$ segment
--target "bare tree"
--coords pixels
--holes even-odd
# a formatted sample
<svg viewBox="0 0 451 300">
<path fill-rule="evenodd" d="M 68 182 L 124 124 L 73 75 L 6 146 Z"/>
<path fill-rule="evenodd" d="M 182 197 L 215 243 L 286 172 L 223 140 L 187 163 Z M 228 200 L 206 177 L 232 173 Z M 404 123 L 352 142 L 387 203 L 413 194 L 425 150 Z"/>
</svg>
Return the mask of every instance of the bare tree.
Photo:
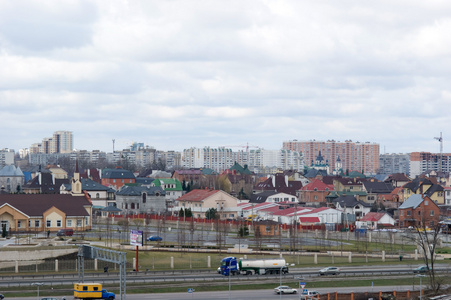
<svg viewBox="0 0 451 300">
<path fill-rule="evenodd" d="M 414 233 L 413 235 L 407 236 L 407 238 L 413 241 L 422 252 L 422 259 L 428 271 L 426 274 L 428 278 L 429 283 L 429 287 L 431 291 L 434 295 L 438 294 L 444 282 L 444 278 L 435 275 L 435 264 L 436 256 L 435 251 L 440 242 L 439 234 L 441 228 L 441 224 L 438 224 L 432 227 L 427 227 L 423 221 L 422 224 L 418 226 L 415 226 Z"/>
</svg>

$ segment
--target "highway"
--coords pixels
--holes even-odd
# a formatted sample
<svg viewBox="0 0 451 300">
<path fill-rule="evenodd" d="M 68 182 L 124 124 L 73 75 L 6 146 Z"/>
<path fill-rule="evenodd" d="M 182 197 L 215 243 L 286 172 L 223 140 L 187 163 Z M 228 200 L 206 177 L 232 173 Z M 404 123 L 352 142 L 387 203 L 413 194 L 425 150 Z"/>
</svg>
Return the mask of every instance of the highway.
<svg viewBox="0 0 451 300">
<path fill-rule="evenodd" d="M 271 299 L 275 300 L 281 298 L 285 300 L 292 300 L 299 299 L 299 294 L 287 295 L 276 295 L 272 289 L 256 290 L 246 290 L 234 291 L 232 286 L 232 291 L 208 292 L 195 292 L 189 293 L 188 290 L 184 293 L 163 293 L 141 294 L 127 294 L 126 296 L 127 300 L 186 300 L 193 299 L 200 300 L 202 299 L 209 300 L 213 299 L 218 300 L 228 299 L 245 300 L 266 300 Z M 398 286 L 394 285 L 392 286 L 376 287 L 372 288 L 371 286 L 367 287 L 334 288 L 333 290 L 326 288 L 314 289 L 321 294 L 332 293 L 336 291 L 339 293 L 360 292 L 371 292 L 378 293 L 379 291 L 388 292 L 395 290 L 400 291 L 413 290 L 411 286 Z M 18 297 L 16 298 L 10 298 L 17 300 L 36 300 L 36 297 Z M 66 297 L 67 300 L 74 298 L 71 295 Z M 116 299 L 121 300 L 118 294 Z M 420 289 L 418 285 L 415 289 L 416 290 Z M 62 299 L 61 295 L 58 299 Z M 9 298 L 6 297 L 5 300 Z"/>
</svg>

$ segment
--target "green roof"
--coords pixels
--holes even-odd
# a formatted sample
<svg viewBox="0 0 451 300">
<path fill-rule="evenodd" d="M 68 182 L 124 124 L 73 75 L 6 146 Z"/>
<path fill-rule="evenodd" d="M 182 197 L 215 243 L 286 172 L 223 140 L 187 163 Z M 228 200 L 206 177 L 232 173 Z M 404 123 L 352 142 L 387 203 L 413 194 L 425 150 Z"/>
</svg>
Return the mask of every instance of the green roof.
<svg viewBox="0 0 451 300">
<path fill-rule="evenodd" d="M 175 185 L 175 187 L 173 188 L 166 188 L 163 190 L 170 191 L 183 191 L 181 183 L 179 180 L 170 178 L 168 179 L 164 178 L 166 179 L 156 179 L 152 182 L 154 186 L 158 186 L 162 187 L 164 185 Z"/>
<path fill-rule="evenodd" d="M 244 168 L 241 165 L 236 162 L 235 163 L 230 169 L 231 170 L 235 170 L 242 175 L 251 175 L 252 173 L 248 168 L 246 164 Z"/>
</svg>

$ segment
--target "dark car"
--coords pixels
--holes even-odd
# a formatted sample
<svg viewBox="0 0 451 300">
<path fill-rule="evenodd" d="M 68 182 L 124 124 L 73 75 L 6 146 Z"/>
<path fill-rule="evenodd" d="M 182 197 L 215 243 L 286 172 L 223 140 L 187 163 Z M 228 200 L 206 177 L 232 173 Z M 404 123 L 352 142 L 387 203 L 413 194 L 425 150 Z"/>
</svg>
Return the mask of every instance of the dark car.
<svg viewBox="0 0 451 300">
<path fill-rule="evenodd" d="M 151 236 L 147 238 L 147 241 L 162 241 L 162 238 L 159 236 Z"/>
<path fill-rule="evenodd" d="M 4 299 L 4 295 L 2 294 L 0 294 L 0 299 Z"/>
<path fill-rule="evenodd" d="M 414 274 L 422 274 L 427 273 L 431 270 L 426 266 L 420 266 L 415 269 L 413 271 Z"/>
</svg>

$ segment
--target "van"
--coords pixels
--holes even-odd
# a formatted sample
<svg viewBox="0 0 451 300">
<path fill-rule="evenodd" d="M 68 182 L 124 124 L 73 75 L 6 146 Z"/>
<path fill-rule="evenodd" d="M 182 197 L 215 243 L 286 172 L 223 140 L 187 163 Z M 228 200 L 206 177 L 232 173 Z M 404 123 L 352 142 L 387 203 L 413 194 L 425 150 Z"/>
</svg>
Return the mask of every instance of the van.
<svg viewBox="0 0 451 300">
<path fill-rule="evenodd" d="M 57 236 L 72 236 L 74 232 L 73 229 L 61 229 L 57 232 Z"/>
</svg>

